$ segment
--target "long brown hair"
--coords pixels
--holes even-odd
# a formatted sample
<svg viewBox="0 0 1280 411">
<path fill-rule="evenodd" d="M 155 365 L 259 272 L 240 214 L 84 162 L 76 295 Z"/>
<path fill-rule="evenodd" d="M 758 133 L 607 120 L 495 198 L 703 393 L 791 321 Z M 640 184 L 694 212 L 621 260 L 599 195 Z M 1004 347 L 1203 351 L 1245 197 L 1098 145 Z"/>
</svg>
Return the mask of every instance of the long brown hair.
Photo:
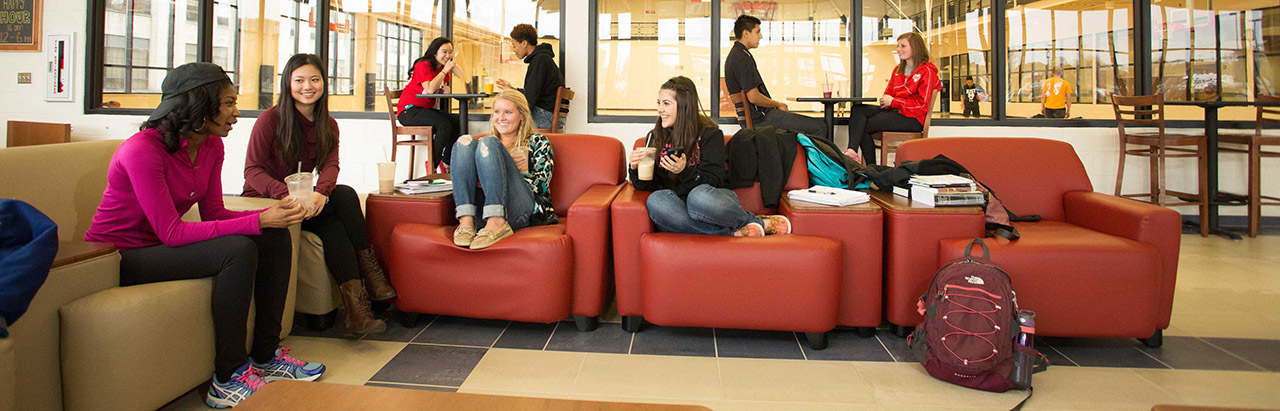
<svg viewBox="0 0 1280 411">
<path fill-rule="evenodd" d="M 296 112 L 296 102 L 293 97 L 290 84 L 293 72 L 304 66 L 310 65 L 316 67 L 324 83 L 320 90 L 322 94 L 313 107 L 314 130 L 316 139 L 316 162 L 318 166 L 338 144 L 336 130 L 330 129 L 330 119 L 328 107 L 328 81 L 324 63 L 315 54 L 296 54 L 289 59 L 281 73 L 279 98 L 276 107 L 277 123 L 276 144 L 280 151 L 281 158 L 287 166 L 301 161 L 300 156 L 306 143 L 306 138 L 303 134 L 303 125 Z"/>
<path fill-rule="evenodd" d="M 675 122 L 671 128 L 662 127 L 662 119 L 658 118 L 652 131 L 649 146 L 661 149 L 667 144 L 683 149 L 691 164 L 696 163 L 701 154 L 697 150 L 697 142 L 703 130 L 717 126 L 715 122 L 701 112 L 700 103 L 695 85 L 688 77 L 678 76 L 670 79 L 661 86 L 660 90 L 669 90 L 673 92 L 677 105 Z"/>
<path fill-rule="evenodd" d="M 896 38 L 900 41 L 906 39 L 911 50 L 913 62 L 912 66 L 917 67 L 925 62 L 930 62 L 930 57 L 926 43 L 920 34 L 915 32 L 907 32 Z M 908 61 L 903 61 L 897 66 L 896 71 L 901 74 L 910 74 L 904 72 Z"/>
</svg>

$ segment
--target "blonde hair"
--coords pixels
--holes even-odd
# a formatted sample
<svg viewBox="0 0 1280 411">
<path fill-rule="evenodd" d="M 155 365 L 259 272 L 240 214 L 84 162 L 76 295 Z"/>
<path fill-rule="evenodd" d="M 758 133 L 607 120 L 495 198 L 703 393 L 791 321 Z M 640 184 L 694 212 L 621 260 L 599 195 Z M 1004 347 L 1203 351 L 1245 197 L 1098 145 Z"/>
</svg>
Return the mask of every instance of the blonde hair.
<svg viewBox="0 0 1280 411">
<path fill-rule="evenodd" d="M 534 133 L 535 129 L 533 124 L 531 111 L 526 98 L 521 92 L 515 89 L 508 89 L 501 92 L 495 96 L 495 108 L 497 100 L 505 100 L 514 104 L 521 117 L 520 123 L 516 131 L 517 135 L 517 139 L 512 146 L 508 147 L 508 150 L 517 147 L 528 146 L 528 137 Z M 497 137 L 501 138 L 501 135 L 493 123 L 497 119 L 491 117 L 491 125 L 490 134 Z"/>
<path fill-rule="evenodd" d="M 897 37 L 898 41 L 906 39 L 911 50 L 913 62 L 912 66 L 917 67 L 925 62 L 929 62 L 930 58 L 925 41 L 919 33 L 913 32 L 907 32 Z M 903 60 L 897 67 L 896 71 L 901 74 L 905 74 L 905 68 L 908 62 Z"/>
</svg>

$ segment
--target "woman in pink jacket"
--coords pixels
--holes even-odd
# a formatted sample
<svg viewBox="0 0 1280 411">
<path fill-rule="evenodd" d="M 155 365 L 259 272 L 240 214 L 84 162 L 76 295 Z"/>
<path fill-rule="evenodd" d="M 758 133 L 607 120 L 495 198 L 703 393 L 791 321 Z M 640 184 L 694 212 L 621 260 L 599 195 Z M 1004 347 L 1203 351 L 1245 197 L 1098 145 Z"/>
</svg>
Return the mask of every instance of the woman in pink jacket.
<svg viewBox="0 0 1280 411">
<path fill-rule="evenodd" d="M 859 148 L 867 165 L 875 164 L 876 158 L 873 134 L 884 131 L 919 132 L 923 130 L 923 122 L 929 114 L 932 93 L 941 88 L 937 67 L 931 63 L 926 44 L 918 33 L 910 32 L 898 36 L 896 51 L 900 60 L 893 73 L 878 106 L 856 106 L 851 110 L 849 130 L 849 148 Z"/>
<path fill-rule="evenodd" d="M 227 210 L 222 202 L 221 170 L 224 158 L 223 138 L 229 134 L 238 116 L 236 89 L 221 67 L 210 63 L 190 63 L 175 68 L 162 80 L 162 100 L 140 131 L 120 145 L 108 167 L 108 185 L 84 240 L 114 244 L 121 251 L 120 286 L 176 280 L 213 277 L 212 309 L 215 343 L 215 371 L 205 403 L 214 408 L 233 407 L 267 382 L 281 379 L 316 380 L 326 367 L 289 356 L 289 348 L 279 347 L 282 317 L 289 285 L 292 245 L 287 227 L 302 221 L 306 211 L 297 201 L 285 200 L 263 210 L 241 212 Z M 184 222 L 180 217 L 198 203 L 201 222 Z M 251 352 L 246 353 L 246 318 L 255 321 Z M 256 301 L 256 311 L 250 316 L 250 299 Z M 176 368 L 190 365 L 170 364 Z"/>
</svg>

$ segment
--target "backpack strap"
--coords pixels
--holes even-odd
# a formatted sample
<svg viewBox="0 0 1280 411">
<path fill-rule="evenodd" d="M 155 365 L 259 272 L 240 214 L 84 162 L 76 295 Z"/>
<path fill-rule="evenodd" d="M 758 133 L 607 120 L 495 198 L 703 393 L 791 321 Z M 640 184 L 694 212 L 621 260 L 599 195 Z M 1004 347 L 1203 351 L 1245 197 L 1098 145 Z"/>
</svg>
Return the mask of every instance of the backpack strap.
<svg viewBox="0 0 1280 411">
<path fill-rule="evenodd" d="M 971 257 L 971 249 L 975 243 L 982 247 L 983 256 L 982 258 L 986 260 L 990 260 L 990 251 L 981 238 L 975 238 L 966 246 L 965 250 L 964 257 Z"/>
</svg>

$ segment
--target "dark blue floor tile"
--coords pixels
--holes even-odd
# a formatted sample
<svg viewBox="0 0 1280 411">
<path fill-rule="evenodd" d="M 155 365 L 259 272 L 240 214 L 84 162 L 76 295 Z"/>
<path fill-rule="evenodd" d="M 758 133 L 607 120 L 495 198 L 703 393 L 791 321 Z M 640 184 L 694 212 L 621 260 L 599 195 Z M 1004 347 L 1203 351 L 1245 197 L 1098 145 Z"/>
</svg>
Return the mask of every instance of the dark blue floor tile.
<svg viewBox="0 0 1280 411">
<path fill-rule="evenodd" d="M 1280 371 L 1280 340 L 1247 339 L 1227 338 L 1201 338 L 1206 342 L 1232 353 L 1269 371 Z"/>
<path fill-rule="evenodd" d="M 1054 338 L 1046 337 L 1037 339 L 1037 346 L 1044 345 L 1051 346 L 1080 366 L 1116 367 L 1137 368 L 1170 368 L 1138 349 L 1142 344 L 1135 339 L 1119 338 Z"/>
<path fill-rule="evenodd" d="M 443 387 L 402 384 L 384 383 L 366 382 L 365 386 L 381 387 L 403 389 L 411 389 L 427 391 L 457 392 L 458 388 L 454 387 Z"/>
<path fill-rule="evenodd" d="M 371 382 L 423 384 L 456 387 L 460 386 L 488 350 L 484 348 L 457 347 L 415 344 L 409 344 L 370 379 Z"/>
<path fill-rule="evenodd" d="M 560 322 L 547 346 L 546 350 L 603 353 L 619 353 L 624 354 L 629 352 L 633 334 L 624 330 L 620 326 L 604 324 L 594 331 L 584 332 L 578 332 L 572 322 Z"/>
<path fill-rule="evenodd" d="M 878 332 L 876 337 L 884 346 L 892 356 L 894 361 L 901 362 L 921 362 L 923 354 L 923 348 L 914 348 L 908 347 L 906 339 L 898 337 L 889 332 Z"/>
<path fill-rule="evenodd" d="M 801 342 L 797 338 L 796 334 L 792 332 L 726 329 L 716 329 L 715 334 L 719 357 L 765 358 L 774 359 L 804 359 L 800 346 Z"/>
<path fill-rule="evenodd" d="M 542 350 L 548 343 L 553 331 L 556 327 L 556 323 L 547 324 L 537 323 L 513 322 L 506 329 L 494 345 L 494 348 L 508 348 L 521 349 Z"/>
<path fill-rule="evenodd" d="M 631 354 L 670 355 L 708 357 L 714 357 L 716 347 L 712 329 L 696 327 L 664 327 L 652 325 L 644 328 L 642 332 L 636 333 L 631 350 Z"/>
<path fill-rule="evenodd" d="M 387 323 L 387 331 L 383 333 L 365 335 L 364 340 L 398 342 L 410 342 L 424 330 L 437 316 L 433 315 L 421 315 L 416 325 L 412 327 L 404 327 L 401 322 L 401 316 L 406 314 L 393 310 L 386 313 L 388 314 L 378 317 L 384 319 Z"/>
<path fill-rule="evenodd" d="M 477 319 L 448 316 L 439 316 L 427 326 L 425 330 L 415 338 L 412 342 L 483 347 L 490 347 L 511 321 L 499 320 Z"/>
<path fill-rule="evenodd" d="M 893 358 L 877 338 L 873 337 L 863 338 L 858 336 L 855 329 L 837 329 L 827 333 L 828 347 L 822 350 L 814 350 L 804 340 L 802 346 L 806 356 L 810 360 L 876 361 L 892 362 Z"/>
<path fill-rule="evenodd" d="M 1037 343 L 1035 348 L 1043 354 L 1045 355 L 1049 362 L 1050 366 L 1079 366 L 1075 363 L 1051 346 L 1047 345 L 1048 344 Z"/>
<path fill-rule="evenodd" d="M 1259 368 L 1236 357 L 1195 337 L 1165 336 L 1161 347 L 1153 348 L 1139 345 L 1139 349 L 1157 358 L 1175 369 L 1235 370 L 1259 371 Z"/>
</svg>

